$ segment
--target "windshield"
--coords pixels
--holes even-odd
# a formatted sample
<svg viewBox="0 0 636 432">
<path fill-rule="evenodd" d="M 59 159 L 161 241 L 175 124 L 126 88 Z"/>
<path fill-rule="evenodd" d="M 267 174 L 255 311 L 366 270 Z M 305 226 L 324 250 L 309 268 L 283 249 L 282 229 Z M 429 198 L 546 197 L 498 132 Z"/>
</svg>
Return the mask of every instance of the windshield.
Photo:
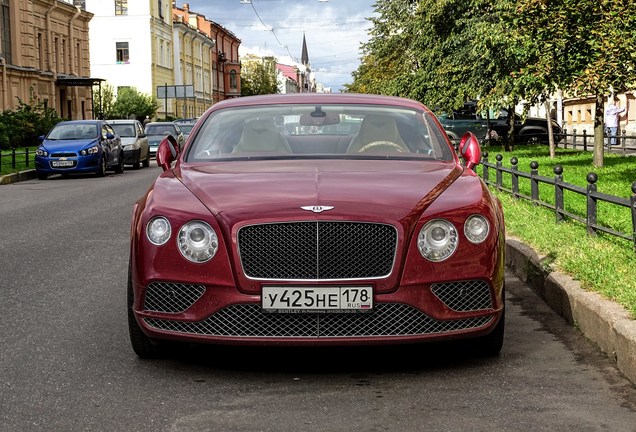
<svg viewBox="0 0 636 432">
<path fill-rule="evenodd" d="M 134 137 L 136 136 L 134 123 L 133 124 L 112 123 L 111 126 L 120 137 Z"/>
<path fill-rule="evenodd" d="M 396 158 L 431 158 L 443 160 L 454 160 L 453 151 L 445 138 L 445 134 L 428 114 L 415 110 L 392 106 L 341 104 L 327 105 L 289 104 L 253 107 L 238 107 L 218 111 L 207 118 L 187 151 L 186 160 L 190 162 L 211 160 L 244 159 L 282 157 L 323 157 L 341 158 L 370 157 L 387 159 Z"/>
<path fill-rule="evenodd" d="M 67 140 L 90 139 L 97 138 L 98 134 L 97 124 L 92 124 L 83 123 L 81 124 L 58 124 L 53 128 L 47 137 L 47 139 L 54 140 Z"/>
<path fill-rule="evenodd" d="M 151 135 L 162 135 L 171 134 L 176 137 L 177 135 L 176 129 L 174 125 L 168 124 L 158 124 L 154 125 L 152 124 L 148 124 L 145 129 L 146 134 Z"/>
</svg>

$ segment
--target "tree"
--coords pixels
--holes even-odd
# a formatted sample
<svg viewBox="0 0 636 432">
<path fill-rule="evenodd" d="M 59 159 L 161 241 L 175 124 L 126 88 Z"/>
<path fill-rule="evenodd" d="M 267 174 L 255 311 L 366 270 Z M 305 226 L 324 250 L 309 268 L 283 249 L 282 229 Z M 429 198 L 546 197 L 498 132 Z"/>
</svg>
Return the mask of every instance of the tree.
<svg viewBox="0 0 636 432">
<path fill-rule="evenodd" d="M 105 82 L 103 85 L 98 86 L 94 86 L 93 90 L 94 98 L 93 114 L 95 118 L 105 118 L 103 119 L 113 118 L 113 107 L 115 100 L 115 96 L 113 86 Z"/>
<path fill-rule="evenodd" d="M 112 108 L 112 112 L 109 118 L 130 118 L 134 116 L 137 120 L 143 121 L 147 116 L 152 117 L 156 114 L 159 104 L 156 98 L 152 96 L 140 93 L 137 89 L 131 87 L 119 88 L 119 93 L 115 102 Z"/>
<path fill-rule="evenodd" d="M 278 86 L 276 72 L 276 60 L 272 57 L 267 57 L 262 59 L 253 59 L 244 63 L 241 72 L 241 96 L 246 96 L 268 94 L 274 94 L 278 93 Z"/>
</svg>

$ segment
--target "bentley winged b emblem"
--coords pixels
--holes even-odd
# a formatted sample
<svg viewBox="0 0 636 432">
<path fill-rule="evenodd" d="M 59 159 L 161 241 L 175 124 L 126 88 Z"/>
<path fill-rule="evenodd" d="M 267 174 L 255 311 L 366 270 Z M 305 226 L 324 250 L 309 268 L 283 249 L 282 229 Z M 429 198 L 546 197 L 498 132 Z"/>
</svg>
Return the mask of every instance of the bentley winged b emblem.
<svg viewBox="0 0 636 432">
<path fill-rule="evenodd" d="M 311 206 L 303 206 L 300 208 L 307 211 L 311 211 L 315 213 L 319 213 L 321 212 L 330 210 L 334 208 L 334 206 L 326 206 L 315 205 Z"/>
</svg>

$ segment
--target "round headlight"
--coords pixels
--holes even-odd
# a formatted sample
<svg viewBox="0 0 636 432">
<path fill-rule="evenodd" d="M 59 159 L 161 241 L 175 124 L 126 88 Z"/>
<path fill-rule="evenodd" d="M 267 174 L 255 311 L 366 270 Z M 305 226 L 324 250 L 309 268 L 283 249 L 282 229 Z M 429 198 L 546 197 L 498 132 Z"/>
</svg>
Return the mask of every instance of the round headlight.
<svg viewBox="0 0 636 432">
<path fill-rule="evenodd" d="M 469 217 L 466 221 L 464 225 L 464 233 L 470 242 L 476 244 L 483 242 L 487 237 L 489 233 L 489 224 L 486 218 L 478 214 L 474 214 Z"/>
<path fill-rule="evenodd" d="M 423 257 L 431 261 L 437 262 L 445 260 L 453 254 L 457 248 L 458 242 L 458 236 L 457 231 L 452 223 L 442 219 L 436 219 L 426 223 L 419 232 L 417 245 L 420 252 Z"/>
<path fill-rule="evenodd" d="M 148 222 L 146 231 L 147 237 L 152 244 L 158 245 L 162 245 L 166 243 L 170 237 L 171 233 L 171 227 L 169 222 L 166 218 L 162 217 L 155 217 Z"/>
<path fill-rule="evenodd" d="M 179 249 L 182 255 L 187 259 L 196 263 L 202 263 L 211 259 L 216 253 L 218 249 L 218 237 L 214 230 L 206 223 L 202 221 L 191 221 L 186 224 L 180 229 L 177 240 Z"/>
</svg>

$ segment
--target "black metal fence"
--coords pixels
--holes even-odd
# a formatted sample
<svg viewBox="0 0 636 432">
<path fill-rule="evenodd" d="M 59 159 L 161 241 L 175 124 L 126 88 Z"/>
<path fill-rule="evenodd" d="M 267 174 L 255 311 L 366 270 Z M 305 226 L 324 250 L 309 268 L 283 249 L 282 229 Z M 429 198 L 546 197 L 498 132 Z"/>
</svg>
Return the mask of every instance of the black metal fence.
<svg viewBox="0 0 636 432">
<path fill-rule="evenodd" d="M 27 147 L 25 147 L 23 151 L 19 151 L 15 148 L 10 151 L 0 151 L 0 167 L 5 166 L 9 166 L 13 169 L 24 166 L 28 169 L 32 165 L 34 165 L 35 159 L 35 152 Z"/>
<path fill-rule="evenodd" d="M 560 135 L 562 137 L 557 146 L 565 148 L 581 149 L 585 151 L 592 151 L 594 147 L 594 134 L 588 134 L 586 130 L 579 132 L 574 128 L 570 134 L 565 128 Z M 616 145 L 610 146 L 611 136 L 608 131 L 605 131 L 604 136 L 604 147 L 608 150 L 614 150 L 621 151 L 623 154 L 636 152 L 636 135 L 627 135 L 627 131 L 623 130 L 616 134 Z"/>
<path fill-rule="evenodd" d="M 530 163 L 530 173 L 518 170 L 518 161 L 515 156 L 510 159 L 511 167 L 504 167 L 502 161 L 504 157 L 500 154 L 496 154 L 496 160 L 495 164 L 488 162 L 488 153 L 484 152 L 482 159 L 482 177 L 485 183 L 496 188 L 501 191 L 509 193 L 516 198 L 521 198 L 554 211 L 558 223 L 568 218 L 586 225 L 588 233 L 592 235 L 602 232 L 631 241 L 636 251 L 636 181 L 631 186 L 632 193 L 629 199 L 598 192 L 596 183 L 598 179 L 597 173 L 591 172 L 587 174 L 587 187 L 581 187 L 563 181 L 563 169 L 561 165 L 555 165 L 553 169 L 554 178 L 542 176 L 538 173 L 539 164 L 535 161 Z M 604 225 L 598 222 L 598 205 L 599 201 L 628 209 L 631 215 L 631 231 L 623 230 L 607 223 Z M 564 196 L 566 191 L 586 197 L 585 211 L 572 210 L 572 205 L 566 209 Z M 553 196 L 551 192 L 546 193 L 544 188 L 542 195 L 540 188 L 542 184 L 547 185 L 555 191 Z M 519 179 L 526 179 L 529 183 L 529 187 L 519 188 Z M 491 170 L 494 170 L 495 180 L 491 180 Z M 508 180 L 504 183 L 504 174 L 510 175 Z M 551 203 L 546 197 L 554 198 Z"/>
</svg>

